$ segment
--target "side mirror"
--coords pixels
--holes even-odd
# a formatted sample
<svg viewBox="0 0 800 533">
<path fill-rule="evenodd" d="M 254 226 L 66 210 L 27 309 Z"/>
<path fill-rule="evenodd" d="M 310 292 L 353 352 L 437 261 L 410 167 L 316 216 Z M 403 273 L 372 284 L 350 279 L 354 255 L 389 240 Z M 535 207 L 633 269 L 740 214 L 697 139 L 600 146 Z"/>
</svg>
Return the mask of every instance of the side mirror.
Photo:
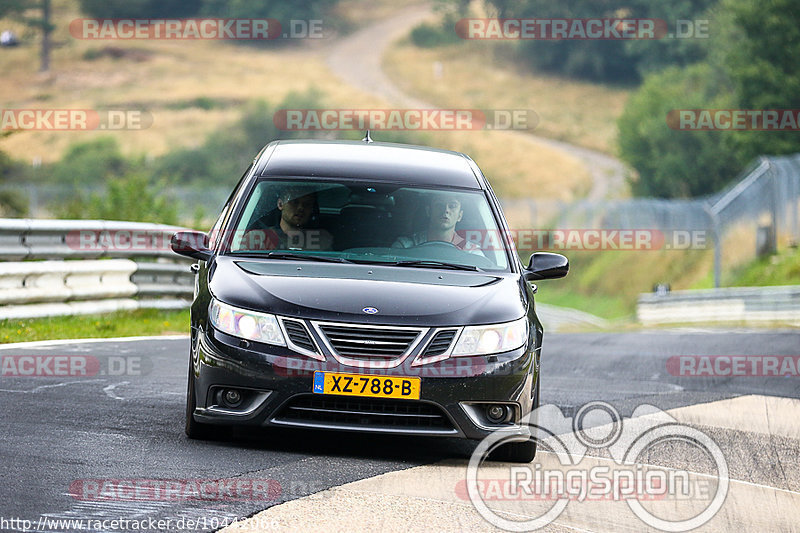
<svg viewBox="0 0 800 533">
<path fill-rule="evenodd" d="M 529 265 L 524 272 L 524 276 L 527 281 L 562 278 L 569 272 L 569 262 L 567 258 L 560 254 L 545 252 L 536 252 L 531 255 Z"/>
<path fill-rule="evenodd" d="M 172 236 L 170 244 L 172 251 L 178 254 L 200 260 L 208 261 L 212 255 L 212 251 L 208 247 L 208 235 L 202 232 L 194 231 L 179 231 Z"/>
</svg>

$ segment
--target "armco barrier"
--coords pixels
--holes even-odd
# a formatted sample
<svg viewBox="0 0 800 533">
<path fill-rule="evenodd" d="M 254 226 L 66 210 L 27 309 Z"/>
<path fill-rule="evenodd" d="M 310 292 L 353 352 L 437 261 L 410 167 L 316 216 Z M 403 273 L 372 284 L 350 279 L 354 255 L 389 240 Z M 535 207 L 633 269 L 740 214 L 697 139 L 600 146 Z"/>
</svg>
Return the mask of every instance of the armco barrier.
<svg viewBox="0 0 800 533">
<path fill-rule="evenodd" d="M 729 323 L 777 323 L 800 326 L 800 286 L 775 286 L 773 287 L 746 287 L 700 290 L 675 291 L 664 294 L 642 294 L 639 298 L 637 308 L 637 319 L 644 325 L 710 322 Z"/>
<path fill-rule="evenodd" d="M 128 258 L 161 257 L 173 260 L 180 260 L 169 248 L 168 244 L 172 233 L 186 228 L 164 225 L 133 222 L 94 220 L 49 220 L 27 219 L 0 219 L 0 260 L 15 261 L 30 259 L 59 259 L 76 258 L 85 259 L 107 257 Z"/>
<path fill-rule="evenodd" d="M 169 241 L 173 233 L 183 228 L 163 225 L 115 221 L 72 220 L 0 219 L 0 258 L 6 262 L 0 262 L 0 319 L 98 313 L 142 308 L 182 309 L 188 307 L 194 288 L 194 277 L 189 268 L 189 261 L 173 253 L 169 248 Z"/>
</svg>

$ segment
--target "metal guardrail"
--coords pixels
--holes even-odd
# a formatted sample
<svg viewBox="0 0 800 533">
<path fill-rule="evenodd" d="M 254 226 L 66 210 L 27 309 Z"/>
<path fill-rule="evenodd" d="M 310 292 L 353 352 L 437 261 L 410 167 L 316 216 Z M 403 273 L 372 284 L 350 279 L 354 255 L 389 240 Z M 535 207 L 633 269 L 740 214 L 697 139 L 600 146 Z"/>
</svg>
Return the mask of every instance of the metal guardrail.
<svg viewBox="0 0 800 533">
<path fill-rule="evenodd" d="M 664 294 L 653 293 L 640 295 L 637 306 L 637 319 L 644 325 L 709 322 L 728 323 L 779 323 L 800 326 L 800 286 L 774 286 L 772 287 L 746 287 L 700 290 L 674 291 Z"/>
<path fill-rule="evenodd" d="M 50 220 L 28 219 L 0 219 L 0 260 L 51 259 L 116 257 L 125 258 L 161 257 L 176 260 L 180 258 L 169 249 L 169 241 L 173 233 L 186 228 L 174 226 L 133 222 L 96 220 Z"/>
<path fill-rule="evenodd" d="M 169 244 L 172 233 L 184 228 L 163 225 L 116 221 L 72 220 L 0 219 L 0 259 L 9 262 L 0 262 L 0 319 L 98 313 L 141 308 L 181 309 L 188 307 L 194 290 L 194 277 L 189 268 L 189 261 L 171 252 Z"/>
</svg>

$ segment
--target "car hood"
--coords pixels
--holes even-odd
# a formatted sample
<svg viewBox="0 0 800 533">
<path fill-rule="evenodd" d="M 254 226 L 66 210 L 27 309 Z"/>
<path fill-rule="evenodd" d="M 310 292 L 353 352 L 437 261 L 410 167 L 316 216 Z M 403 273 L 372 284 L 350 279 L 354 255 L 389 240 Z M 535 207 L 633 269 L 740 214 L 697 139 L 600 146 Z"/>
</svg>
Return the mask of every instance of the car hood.
<svg viewBox="0 0 800 533">
<path fill-rule="evenodd" d="M 216 258 L 214 266 L 209 270 L 209 289 L 212 295 L 222 301 L 238 307 L 289 316 L 319 320 L 381 324 L 444 326 L 495 323 L 518 319 L 526 314 L 519 274 L 494 274 L 436 269 L 310 262 L 304 261 L 239 259 L 223 256 Z M 364 308 L 374 308 L 378 313 L 368 314 Z"/>
</svg>

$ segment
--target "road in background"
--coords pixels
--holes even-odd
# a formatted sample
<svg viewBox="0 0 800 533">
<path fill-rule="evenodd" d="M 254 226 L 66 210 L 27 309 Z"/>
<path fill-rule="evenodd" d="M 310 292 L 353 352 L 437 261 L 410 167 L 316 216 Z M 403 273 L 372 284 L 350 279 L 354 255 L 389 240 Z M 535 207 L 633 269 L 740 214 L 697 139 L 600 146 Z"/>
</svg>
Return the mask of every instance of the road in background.
<svg viewBox="0 0 800 533">
<path fill-rule="evenodd" d="M 390 104 L 419 109 L 436 108 L 437 107 L 407 94 L 387 77 L 381 66 L 384 53 L 391 44 L 411 31 L 419 23 L 433 15 L 429 6 L 416 6 L 407 9 L 388 19 L 377 22 L 334 42 L 328 52 L 326 62 L 333 72 L 353 86 L 387 100 Z M 600 200 L 619 197 L 626 187 L 625 177 L 630 172 L 621 161 L 609 155 L 565 142 L 521 132 L 511 132 L 522 136 L 530 142 L 550 147 L 581 161 L 592 178 L 592 187 L 586 198 L 590 200 Z"/>
</svg>

